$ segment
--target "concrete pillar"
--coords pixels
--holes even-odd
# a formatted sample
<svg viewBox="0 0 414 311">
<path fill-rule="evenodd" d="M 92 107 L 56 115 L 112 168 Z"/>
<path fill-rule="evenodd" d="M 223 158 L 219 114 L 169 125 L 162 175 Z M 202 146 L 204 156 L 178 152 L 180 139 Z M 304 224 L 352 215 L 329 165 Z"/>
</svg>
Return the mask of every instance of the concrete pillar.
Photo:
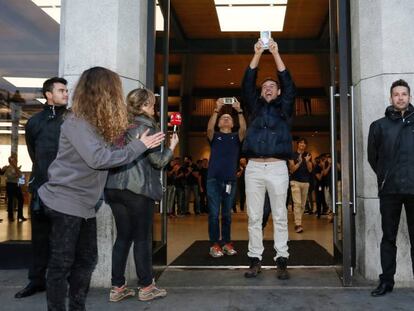
<svg viewBox="0 0 414 311">
<path fill-rule="evenodd" d="M 353 83 L 355 87 L 357 152 L 358 212 L 356 221 L 357 261 L 357 267 L 364 277 L 371 280 L 376 280 L 381 272 L 379 247 L 382 235 L 380 222 L 379 203 L 377 192 L 376 178 L 367 161 L 367 140 L 369 128 L 372 121 L 384 116 L 385 108 L 389 105 L 390 87 L 393 81 L 401 78 L 406 80 L 413 89 L 414 85 L 414 63 L 412 59 L 412 52 L 414 48 L 414 38 L 409 31 L 414 28 L 414 1 L 410 0 L 391 1 L 385 0 L 351 0 L 351 26 Z M 394 280 L 401 285 L 413 282 L 413 278 L 410 254 L 410 246 L 405 214 L 403 211 L 397 241 L 398 252 L 397 257 L 397 272 Z"/>
<path fill-rule="evenodd" d="M 81 73 L 90 67 L 99 66 L 108 68 L 118 73 L 121 77 L 125 93 L 145 83 L 146 63 L 147 1 L 137 0 L 62 0 L 60 39 L 59 74 L 69 81 L 69 90 L 72 91 Z M 111 278 L 111 255 L 115 229 L 110 208 L 104 204 L 97 214 L 98 232 L 98 249 L 99 261 L 92 278 L 92 286 L 109 287 Z M 127 277 L 135 279 L 134 267 L 128 264 L 127 271 Z"/>
</svg>

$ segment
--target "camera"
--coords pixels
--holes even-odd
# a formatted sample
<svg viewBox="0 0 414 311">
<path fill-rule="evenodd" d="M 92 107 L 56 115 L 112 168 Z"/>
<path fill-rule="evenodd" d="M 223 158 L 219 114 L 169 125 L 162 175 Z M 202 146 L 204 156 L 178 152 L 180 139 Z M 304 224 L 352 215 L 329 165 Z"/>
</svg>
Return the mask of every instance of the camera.
<svg viewBox="0 0 414 311">
<path fill-rule="evenodd" d="M 271 32 L 269 31 L 261 31 L 260 34 L 260 40 L 262 41 L 264 49 L 269 49 L 269 41 L 271 37 Z"/>
<path fill-rule="evenodd" d="M 231 105 L 235 103 L 236 101 L 234 97 L 227 97 L 223 98 L 223 103 L 226 104 Z"/>
</svg>

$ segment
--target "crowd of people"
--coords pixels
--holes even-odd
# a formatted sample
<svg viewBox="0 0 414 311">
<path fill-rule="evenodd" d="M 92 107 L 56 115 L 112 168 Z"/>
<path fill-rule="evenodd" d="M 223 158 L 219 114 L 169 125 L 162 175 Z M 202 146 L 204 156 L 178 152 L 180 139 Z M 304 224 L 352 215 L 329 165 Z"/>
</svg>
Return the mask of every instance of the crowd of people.
<svg viewBox="0 0 414 311">
<path fill-rule="evenodd" d="M 219 98 L 209 120 L 206 131 L 211 150 L 209 159 L 201 159 L 194 163 L 191 156 L 172 158 L 179 139 L 175 133 L 168 139 L 170 145 L 160 148 L 166 138 L 155 118 L 155 95 L 148 89 L 135 89 L 128 93 L 125 104 L 120 76 L 107 68 L 93 67 L 83 72 L 74 90 L 72 108 L 67 110 L 68 93 L 66 80 L 59 78 L 48 79 L 43 86 L 43 93 L 47 101 L 44 110 L 33 116 L 26 125 L 26 140 L 33 167 L 30 183 L 31 193 L 33 259 L 29 272 L 29 284 L 14 296 L 23 298 L 46 290 L 48 310 L 66 310 L 67 300 L 70 310 L 84 310 L 92 273 L 97 263 L 97 231 L 96 212 L 104 200 L 110 205 L 118 233 L 112 251 L 112 269 L 109 301 L 116 302 L 135 295 L 141 302 L 167 296 L 167 291 L 156 286 L 152 269 L 152 227 L 155 202 L 163 198 L 163 190 L 160 179 L 162 169 L 167 167 L 167 212 L 171 217 L 190 215 L 190 198 L 194 197 L 193 214 L 208 213 L 209 255 L 215 258 L 238 255 L 231 238 L 231 210 L 235 207 L 236 190 L 239 186 L 240 210 L 247 209 L 248 253 L 249 267 L 243 275 L 247 278 L 255 278 L 260 273 L 263 250 L 263 229 L 271 212 L 273 225 L 276 274 L 278 279 L 289 280 L 288 263 L 289 258 L 288 237 L 288 205 L 292 201 L 296 234 L 304 231 L 302 217 L 305 212 L 315 213 L 318 218 L 332 212 L 332 161 L 329 154 L 321 154 L 313 160 L 307 149 L 307 139 L 298 138 L 296 150 L 292 152 L 291 120 L 296 91 L 294 82 L 281 57 L 277 43 L 270 38 L 268 49 L 275 62 L 278 79 L 269 77 L 261 81 L 258 93 L 256 85 L 258 65 L 265 48 L 260 39 L 254 46 L 254 54 L 244 74 L 242 85 L 243 110 L 239 101 L 234 98 L 229 107 L 226 99 Z M 412 197 L 406 195 L 394 196 L 399 180 L 384 171 L 384 159 L 380 157 L 383 151 L 384 127 L 391 127 L 390 122 L 411 122 L 414 108 L 409 104 L 410 90 L 407 83 L 400 82 L 391 87 L 390 120 L 379 121 L 370 128 L 369 162 L 379 177 L 380 200 L 384 234 L 381 244 L 381 262 L 384 273 L 380 277 L 381 283 L 371 295 L 381 296 L 393 290 L 395 269 L 395 241 L 402 204 L 412 204 Z M 125 272 L 127 257 L 132 243 L 138 289 L 127 286 Z M 407 158 L 411 151 L 411 128 L 403 126 L 393 137 L 404 139 Z M 6 171 L 14 180 L 21 173 L 13 156 Z M 414 235 L 411 221 L 414 214 L 406 209 L 411 239 Z M 407 177 L 407 171 L 400 169 L 398 177 Z M 388 160 L 395 150 L 388 150 Z M 395 165 L 387 161 L 388 168 Z M 20 210 L 18 217 L 23 220 Z"/>
</svg>

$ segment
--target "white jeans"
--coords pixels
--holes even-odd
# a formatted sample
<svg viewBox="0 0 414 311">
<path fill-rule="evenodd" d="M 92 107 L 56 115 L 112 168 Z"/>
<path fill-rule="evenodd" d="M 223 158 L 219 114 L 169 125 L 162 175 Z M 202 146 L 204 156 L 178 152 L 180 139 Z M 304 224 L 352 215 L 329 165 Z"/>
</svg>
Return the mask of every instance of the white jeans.
<svg viewBox="0 0 414 311">
<path fill-rule="evenodd" d="M 287 166 L 285 161 L 271 162 L 259 162 L 249 161 L 245 173 L 246 198 L 248 218 L 249 243 L 248 248 L 248 256 L 258 258 L 262 261 L 263 245 L 263 235 L 262 226 L 263 210 L 266 190 L 268 192 L 271 206 L 274 232 L 274 246 L 276 253 L 275 261 L 279 257 L 289 258 L 287 242 L 288 240 L 288 226 L 286 202 L 287 192 L 289 180 Z"/>
</svg>

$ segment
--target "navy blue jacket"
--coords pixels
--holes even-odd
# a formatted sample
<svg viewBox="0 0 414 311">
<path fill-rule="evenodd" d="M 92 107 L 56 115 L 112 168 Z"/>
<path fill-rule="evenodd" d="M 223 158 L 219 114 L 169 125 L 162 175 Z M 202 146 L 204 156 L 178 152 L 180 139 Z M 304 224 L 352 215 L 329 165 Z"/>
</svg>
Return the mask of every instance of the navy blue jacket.
<svg viewBox="0 0 414 311">
<path fill-rule="evenodd" d="M 279 80 L 281 88 L 281 95 L 268 103 L 261 96 L 256 87 L 257 72 L 257 68 L 253 69 L 249 66 L 245 72 L 242 84 L 242 94 L 249 116 L 249 124 L 242 150 L 243 155 L 249 158 L 264 158 L 273 157 L 281 159 L 290 159 L 292 152 L 291 120 L 294 104 L 296 89 L 293 81 L 287 69 L 278 73 Z"/>
</svg>

